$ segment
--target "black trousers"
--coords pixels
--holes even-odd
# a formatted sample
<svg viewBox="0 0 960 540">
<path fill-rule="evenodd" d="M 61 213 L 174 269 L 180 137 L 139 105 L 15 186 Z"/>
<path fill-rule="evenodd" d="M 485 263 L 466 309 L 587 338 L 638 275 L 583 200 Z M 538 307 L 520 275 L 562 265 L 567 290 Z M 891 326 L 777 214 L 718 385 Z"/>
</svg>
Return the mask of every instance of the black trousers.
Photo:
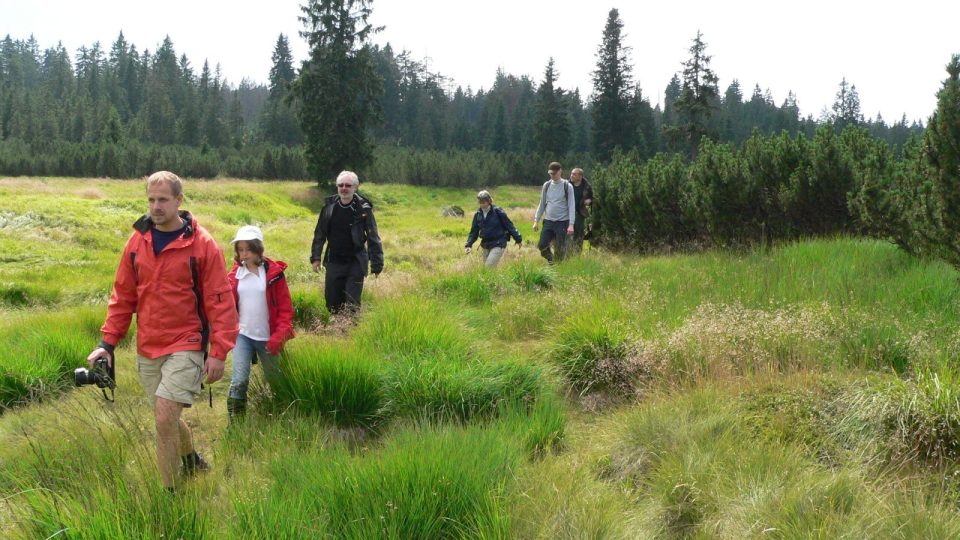
<svg viewBox="0 0 960 540">
<path fill-rule="evenodd" d="M 585 217 L 577 213 L 574 225 L 574 233 L 572 238 L 568 239 L 567 250 L 568 254 L 578 253 L 582 252 L 586 230 Z"/>
<path fill-rule="evenodd" d="M 357 261 L 350 263 L 339 263 L 327 262 L 325 273 L 325 298 L 328 311 L 332 314 L 338 313 L 346 308 L 357 309 L 361 306 L 361 297 L 363 288 L 364 274 L 361 264 Z"/>
<path fill-rule="evenodd" d="M 554 260 L 554 253 L 551 253 L 550 245 L 553 241 L 556 251 L 555 256 L 558 261 L 563 260 L 566 254 L 567 239 L 567 235 L 566 231 L 570 221 L 559 221 L 543 220 L 541 227 L 541 232 L 538 247 L 543 257 L 551 264 Z"/>
</svg>

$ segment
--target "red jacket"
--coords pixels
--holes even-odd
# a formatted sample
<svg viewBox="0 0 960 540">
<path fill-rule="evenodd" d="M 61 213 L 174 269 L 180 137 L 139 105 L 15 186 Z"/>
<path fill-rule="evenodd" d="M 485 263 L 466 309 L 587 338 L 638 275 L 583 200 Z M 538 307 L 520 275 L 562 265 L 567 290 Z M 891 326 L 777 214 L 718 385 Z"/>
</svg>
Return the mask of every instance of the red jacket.
<svg viewBox="0 0 960 540">
<path fill-rule="evenodd" d="M 137 349 L 139 355 L 153 359 L 178 351 L 201 350 L 209 342 L 209 356 L 222 360 L 234 346 L 238 330 L 238 318 L 226 273 L 223 252 L 209 233 L 199 225 L 189 212 L 181 211 L 179 216 L 188 223 L 181 236 L 167 245 L 159 255 L 154 255 L 152 240 L 153 225 L 148 216 L 143 216 L 134 225 L 135 230 L 127 241 L 117 272 L 102 331 L 104 341 L 115 346 L 128 330 L 133 314 L 137 313 Z"/>
<path fill-rule="evenodd" d="M 267 350 L 273 355 L 278 355 L 286 341 L 294 337 L 293 321 L 294 311 L 290 293 L 285 277 L 284 271 L 287 267 L 286 263 L 264 257 L 264 261 L 266 273 L 266 293 L 268 310 L 270 337 L 267 343 Z M 231 285 L 234 299 L 238 304 L 238 282 L 236 275 L 240 265 L 235 263 L 229 274 L 228 278 Z M 235 307 L 239 310 L 239 304 Z"/>
</svg>

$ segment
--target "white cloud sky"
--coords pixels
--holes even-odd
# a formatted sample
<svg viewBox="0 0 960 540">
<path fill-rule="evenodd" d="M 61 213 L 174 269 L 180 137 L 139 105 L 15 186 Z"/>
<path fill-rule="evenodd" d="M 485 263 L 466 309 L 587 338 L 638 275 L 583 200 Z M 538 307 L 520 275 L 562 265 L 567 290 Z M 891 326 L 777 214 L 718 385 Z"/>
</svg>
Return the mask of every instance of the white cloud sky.
<svg viewBox="0 0 960 540">
<path fill-rule="evenodd" d="M 702 30 L 722 92 L 737 77 L 747 99 L 757 83 L 780 104 L 791 89 L 796 95 L 803 114 L 818 116 L 822 108 L 831 106 L 842 77 L 858 87 L 863 113 L 870 118 L 880 112 L 888 122 L 905 116 L 925 121 L 936 105 L 935 95 L 946 75 L 944 67 L 952 54 L 960 53 L 960 34 L 955 29 L 960 16 L 960 2 L 918 0 L 908 3 L 810 0 L 801 3 L 776 0 L 650 2 L 634 0 L 618 6 L 587 1 L 503 0 L 374 0 L 372 23 L 387 26 L 373 41 L 411 51 L 415 59 L 429 58 L 430 68 L 473 90 L 490 87 L 498 67 L 514 75 L 527 75 L 539 82 L 549 58 L 554 57 L 563 88 L 579 87 L 584 97 L 592 91 L 590 75 L 609 9 L 618 7 L 634 65 L 634 76 L 654 104 L 662 100 L 662 93 L 671 76 L 680 70 L 696 31 Z M 198 71 L 205 58 L 213 65 L 220 62 L 224 75 L 235 84 L 245 77 L 266 82 L 273 46 L 280 32 L 289 36 L 297 64 L 306 57 L 306 45 L 300 37 L 299 0 L 168 0 L 160 3 L 129 0 L 0 0 L 0 35 L 23 39 L 33 34 L 43 49 L 61 41 L 71 51 L 99 40 L 106 49 L 120 31 L 141 50 L 154 48 L 169 34 L 179 55 L 185 53 Z"/>
</svg>

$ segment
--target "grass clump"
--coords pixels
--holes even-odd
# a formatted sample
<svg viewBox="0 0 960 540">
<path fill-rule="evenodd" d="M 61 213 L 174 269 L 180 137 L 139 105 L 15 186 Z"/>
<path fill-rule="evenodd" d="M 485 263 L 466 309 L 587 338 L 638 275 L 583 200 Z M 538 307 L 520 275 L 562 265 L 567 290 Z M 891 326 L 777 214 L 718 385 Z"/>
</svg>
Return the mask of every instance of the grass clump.
<svg viewBox="0 0 960 540">
<path fill-rule="evenodd" d="M 300 538 L 304 537 L 369 538 L 501 538 L 509 536 L 508 514 L 503 506 L 505 486 L 521 458 L 521 451 L 506 432 L 496 429 L 441 427 L 427 425 L 393 432 L 380 447 L 355 456 L 340 446 L 321 453 L 308 452 L 286 456 L 271 463 L 270 485 L 254 506 L 238 508 L 236 519 L 232 523 L 231 536 L 253 538 Z"/>
<path fill-rule="evenodd" d="M 618 311 L 607 304 L 597 302 L 586 309 L 578 312 L 566 320 L 548 353 L 550 358 L 574 391 L 581 395 L 600 391 L 622 396 L 631 395 L 642 378 L 652 369 L 644 360 L 624 324 L 620 323 L 611 313 Z"/>
<path fill-rule="evenodd" d="M 16 437 L 9 437 L 6 442 L 15 448 L 3 448 L 0 480 L 15 527 L 9 530 L 9 537 L 26 539 L 66 537 L 93 538 L 158 538 L 163 537 L 192 538 L 208 537 L 211 533 L 209 508 L 200 494 L 194 491 L 184 491 L 172 495 L 163 490 L 157 473 L 151 421 L 139 413 L 140 403 L 125 397 L 116 403 L 100 407 L 100 397 L 91 394 L 83 396 L 72 395 L 57 405 L 59 415 L 54 424 L 39 425 L 41 431 L 20 430 Z"/>
<path fill-rule="evenodd" d="M 545 391 L 543 370 L 540 366 L 512 361 L 503 361 L 484 363 L 477 362 L 469 365 L 453 368 L 441 362 L 411 361 L 394 365 L 389 376 L 387 390 L 391 414 L 402 417 L 466 422 L 497 417 L 507 408 L 519 408 L 528 412 Z"/>
<path fill-rule="evenodd" d="M 101 309 L 89 308 L 78 308 L 60 312 L 14 317 L 0 329 L 0 342 L 5 343 L 7 348 L 4 361 L 0 365 L 0 411 L 15 404 L 33 400 L 58 391 L 72 384 L 72 372 L 74 368 L 87 366 L 86 358 L 99 338 L 99 327 L 103 317 Z"/>
<path fill-rule="evenodd" d="M 495 275 L 484 267 L 478 270 L 469 273 L 450 275 L 435 279 L 428 287 L 440 298 L 447 302 L 461 302 L 473 305 L 489 305 L 492 301 L 493 297 L 502 292 Z"/>
<path fill-rule="evenodd" d="M 291 292 L 291 298 L 294 310 L 294 326 L 305 329 L 312 329 L 324 324 L 328 324 L 330 320 L 330 315 L 326 308 L 325 301 L 318 292 L 314 290 L 308 291 L 296 290 Z"/>
<path fill-rule="evenodd" d="M 833 425 L 833 436 L 842 441 L 848 446 L 858 448 L 859 453 L 882 463 L 926 465 L 937 469 L 947 466 L 954 466 L 960 458 L 960 378 L 952 368 L 923 368 L 912 379 L 890 376 L 869 378 L 858 384 L 848 386 L 838 397 L 836 406 L 837 418 Z"/>
<path fill-rule="evenodd" d="M 521 291 L 541 291 L 551 289 L 557 280 L 557 275 L 555 270 L 538 260 L 533 261 L 523 260 L 508 267 L 508 274 L 513 283 L 520 288 Z"/>
<path fill-rule="evenodd" d="M 20 308 L 32 306 L 49 306 L 58 302 L 62 292 L 58 289 L 40 285 L 23 283 L 4 283 L 0 285 L 0 305 L 5 305 L 9 307 Z"/>
<path fill-rule="evenodd" d="M 272 377 L 269 381 L 275 401 L 281 405 L 292 404 L 299 410 L 319 415 L 337 425 L 373 427 L 383 419 L 386 398 L 381 364 L 367 352 L 361 349 L 357 350 L 342 343 L 323 343 L 316 339 L 301 339 L 291 341 L 280 362 L 282 376 Z"/>
<path fill-rule="evenodd" d="M 930 476 L 897 478 L 877 473 L 876 463 L 854 458 L 858 450 L 851 451 L 849 458 L 825 466 L 802 444 L 758 438 L 740 403 L 722 388 L 700 388 L 678 396 L 660 398 L 648 406 L 629 411 L 599 430 L 614 441 L 609 456 L 599 463 L 602 477 L 628 488 L 637 500 L 645 519 L 641 536 L 742 538 L 768 534 L 791 537 L 908 537 L 899 529 L 958 532 L 960 518 L 947 510 L 950 502 L 938 495 Z"/>
<path fill-rule="evenodd" d="M 378 311 L 366 313 L 355 333 L 355 341 L 390 360 L 411 359 L 441 360 L 454 363 L 463 362 L 472 356 L 471 346 L 474 342 L 472 334 L 449 309 L 436 302 L 416 297 L 405 297 L 402 301 L 388 302 L 378 307 Z"/>
</svg>

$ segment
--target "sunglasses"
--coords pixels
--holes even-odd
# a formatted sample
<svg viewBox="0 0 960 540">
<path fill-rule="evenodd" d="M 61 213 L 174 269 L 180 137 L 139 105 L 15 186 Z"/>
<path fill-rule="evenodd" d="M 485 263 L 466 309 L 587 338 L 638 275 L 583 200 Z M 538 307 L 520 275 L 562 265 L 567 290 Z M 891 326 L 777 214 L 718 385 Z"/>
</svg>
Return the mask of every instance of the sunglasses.
<svg viewBox="0 0 960 540">
<path fill-rule="evenodd" d="M 353 184 L 351 183 L 340 183 L 336 184 L 337 189 L 338 188 L 346 188 L 353 187 Z"/>
</svg>

